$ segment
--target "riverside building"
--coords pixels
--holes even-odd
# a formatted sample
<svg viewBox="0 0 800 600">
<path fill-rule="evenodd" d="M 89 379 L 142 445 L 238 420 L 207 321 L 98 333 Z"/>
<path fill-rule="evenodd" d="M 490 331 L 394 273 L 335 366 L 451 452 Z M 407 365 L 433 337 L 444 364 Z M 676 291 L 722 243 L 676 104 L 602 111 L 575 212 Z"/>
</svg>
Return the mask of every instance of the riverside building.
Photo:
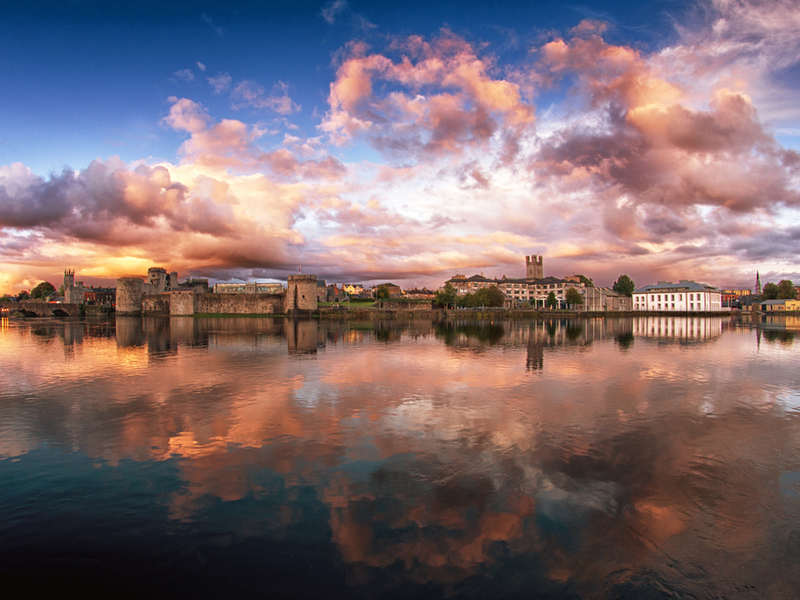
<svg viewBox="0 0 800 600">
<path fill-rule="evenodd" d="M 681 280 L 677 283 L 661 282 L 645 286 L 636 290 L 633 294 L 633 311 L 656 312 L 718 312 L 729 309 L 722 308 L 722 294 L 720 290 L 709 285 L 688 280 Z"/>
</svg>

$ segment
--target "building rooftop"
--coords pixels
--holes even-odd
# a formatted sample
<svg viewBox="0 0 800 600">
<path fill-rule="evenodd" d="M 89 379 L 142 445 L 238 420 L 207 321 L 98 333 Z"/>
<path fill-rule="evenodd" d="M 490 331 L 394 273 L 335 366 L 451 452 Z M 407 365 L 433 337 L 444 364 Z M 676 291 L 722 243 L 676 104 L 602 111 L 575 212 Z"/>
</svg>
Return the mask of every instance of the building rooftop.
<svg viewBox="0 0 800 600">
<path fill-rule="evenodd" d="M 649 293 L 666 291 L 667 292 L 679 291 L 694 292 L 719 291 L 718 289 L 706 284 L 696 282 L 688 280 L 681 280 L 676 283 L 663 281 L 653 284 L 647 285 L 637 289 L 634 293 Z"/>
<path fill-rule="evenodd" d="M 621 294 L 620 294 L 611 288 L 608 287 L 596 286 L 596 289 L 600 290 L 602 293 L 611 296 L 621 296 Z"/>
</svg>

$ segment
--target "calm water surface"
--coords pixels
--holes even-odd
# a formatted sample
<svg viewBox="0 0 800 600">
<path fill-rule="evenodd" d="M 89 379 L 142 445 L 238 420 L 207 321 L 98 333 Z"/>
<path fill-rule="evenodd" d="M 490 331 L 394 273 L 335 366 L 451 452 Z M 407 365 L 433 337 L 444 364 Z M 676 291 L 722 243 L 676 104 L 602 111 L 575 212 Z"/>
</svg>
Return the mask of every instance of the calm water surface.
<svg viewBox="0 0 800 600">
<path fill-rule="evenodd" d="M 76 587 L 84 596 L 200 598 L 799 598 L 800 581 L 800 322 L 789 317 L 762 322 L 731 319 L 648 318 L 577 321 L 324 323 L 275 319 L 118 319 L 110 321 L 0 320 L 0 582 L 60 593 Z"/>
</svg>

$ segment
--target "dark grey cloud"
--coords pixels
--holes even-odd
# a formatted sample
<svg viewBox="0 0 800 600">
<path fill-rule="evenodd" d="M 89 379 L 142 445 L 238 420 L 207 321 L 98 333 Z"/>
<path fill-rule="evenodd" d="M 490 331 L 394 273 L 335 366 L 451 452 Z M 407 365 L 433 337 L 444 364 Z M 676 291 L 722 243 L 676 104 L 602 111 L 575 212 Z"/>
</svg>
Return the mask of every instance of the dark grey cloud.
<svg viewBox="0 0 800 600">
<path fill-rule="evenodd" d="M 0 178 L 0 227 L 41 231 L 46 230 L 50 239 L 69 237 L 113 246 L 126 245 L 143 235 L 143 230 L 156 230 L 159 221 L 165 221 L 173 231 L 204 233 L 224 237 L 238 235 L 242 225 L 232 211 L 230 204 L 204 194 L 202 185 L 193 195 L 183 183 L 172 181 L 166 168 L 141 165 L 132 170 L 113 160 L 103 162 L 96 159 L 82 172 L 66 170 L 47 179 L 29 176 L 22 183 Z M 213 188 L 206 190 L 209 194 L 218 193 Z"/>
</svg>

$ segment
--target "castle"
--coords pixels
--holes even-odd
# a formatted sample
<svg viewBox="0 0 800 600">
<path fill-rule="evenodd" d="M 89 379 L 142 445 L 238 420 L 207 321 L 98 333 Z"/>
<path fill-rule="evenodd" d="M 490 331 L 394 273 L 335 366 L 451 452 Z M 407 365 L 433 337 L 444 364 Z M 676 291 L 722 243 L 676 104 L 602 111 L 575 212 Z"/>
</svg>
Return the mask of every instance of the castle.
<svg viewBox="0 0 800 600">
<path fill-rule="evenodd" d="M 293 315 L 309 314 L 317 311 L 317 277 L 313 275 L 289 275 L 286 289 L 271 293 L 211 293 L 198 286 L 182 287 L 178 285 L 176 272 L 167 273 L 164 268 L 153 267 L 148 270 L 146 281 L 143 277 L 122 277 L 117 279 L 116 311 L 118 315 L 150 315 L 189 316 L 197 314 L 285 314 Z"/>
</svg>

